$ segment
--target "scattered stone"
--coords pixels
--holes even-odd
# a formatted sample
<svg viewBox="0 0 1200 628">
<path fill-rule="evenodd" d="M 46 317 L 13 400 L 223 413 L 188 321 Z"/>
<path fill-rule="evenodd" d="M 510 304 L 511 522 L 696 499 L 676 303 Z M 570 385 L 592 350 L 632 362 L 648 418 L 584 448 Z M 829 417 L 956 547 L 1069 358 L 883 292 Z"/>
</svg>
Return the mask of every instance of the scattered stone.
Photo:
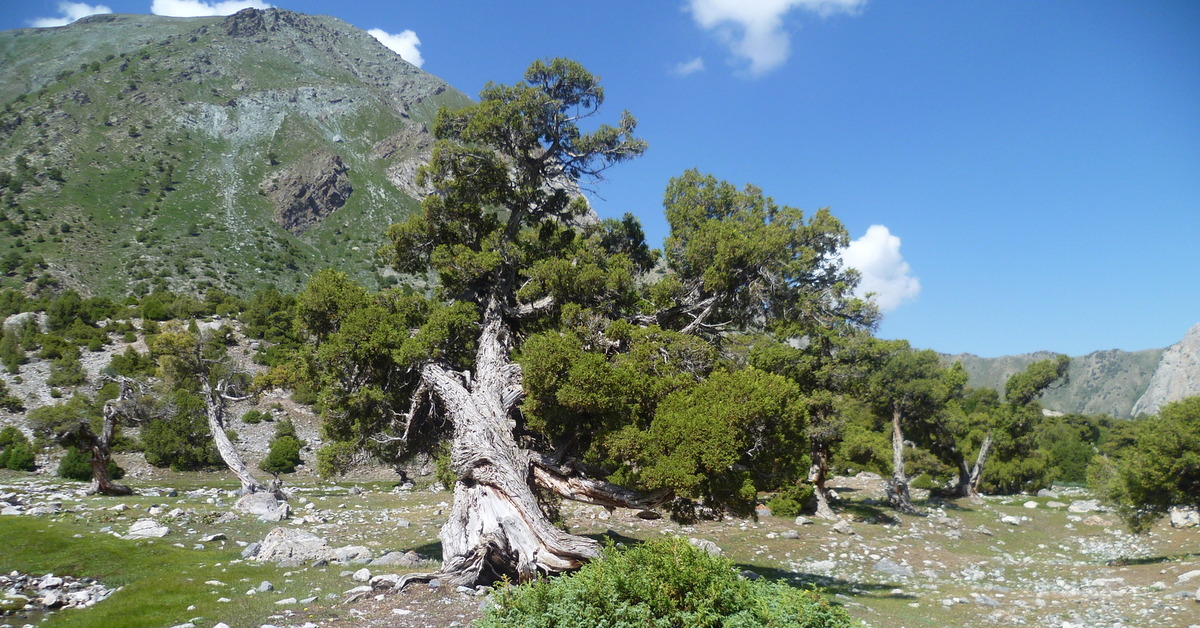
<svg viewBox="0 0 1200 628">
<path fill-rule="evenodd" d="M 1000 522 L 1009 525 L 1016 526 L 1020 526 L 1021 522 L 1020 518 L 1010 515 L 1006 515 L 1000 518 Z"/>
<path fill-rule="evenodd" d="M 1030 500 L 1023 503 L 1023 507 L 1029 509 L 1035 509 L 1039 507 L 1038 502 Z"/>
<path fill-rule="evenodd" d="M 797 516 L 794 521 L 795 525 L 805 526 L 806 525 L 811 525 L 814 523 L 807 518 L 803 516 Z"/>
<path fill-rule="evenodd" d="M 1094 526 L 1103 526 L 1107 527 L 1111 525 L 1111 522 L 1106 518 L 1096 515 L 1091 515 L 1082 521 L 1082 524 Z"/>
<path fill-rule="evenodd" d="M 272 583 L 268 581 L 262 581 L 256 590 L 259 592 L 268 592 L 274 590 L 274 587 Z"/>
<path fill-rule="evenodd" d="M 657 520 L 662 518 L 661 514 L 655 511 L 651 510 L 643 510 L 636 513 L 637 517 L 644 520 Z"/>
<path fill-rule="evenodd" d="M 297 598 L 293 597 L 284 598 L 279 600 L 274 603 L 277 605 L 289 605 L 297 603 Z"/>
<path fill-rule="evenodd" d="M 201 538 L 200 541 L 205 543 L 218 541 L 227 539 L 226 535 L 222 533 L 216 533 Z"/>
<path fill-rule="evenodd" d="M 129 540 L 149 538 L 160 538 L 166 536 L 169 532 L 169 528 L 151 519 L 139 519 L 130 528 L 128 533 L 123 538 Z"/>
<path fill-rule="evenodd" d="M 352 578 L 354 581 L 361 582 L 368 582 L 371 578 L 371 573 L 367 568 L 363 568 L 353 573 Z"/>
<path fill-rule="evenodd" d="M 1047 508 L 1063 508 L 1067 507 L 1067 504 L 1062 502 L 1056 501 L 1051 500 L 1046 503 Z"/>
<path fill-rule="evenodd" d="M 799 535 L 797 531 L 793 530 L 785 530 L 784 532 L 780 533 L 780 537 L 784 539 L 798 539 Z"/>
<path fill-rule="evenodd" d="M 1038 497 L 1053 498 L 1059 498 L 1059 493 L 1053 490 L 1044 488 L 1038 491 L 1037 494 Z"/>
<path fill-rule="evenodd" d="M 873 570 L 895 577 L 906 578 L 912 577 L 914 573 L 911 567 L 899 564 L 887 558 L 884 558 L 877 561 L 872 567 Z"/>
<path fill-rule="evenodd" d="M 241 553 L 242 558 L 247 559 L 254 557 L 257 553 L 261 547 L 260 543 L 256 542 L 252 542 L 245 547 Z"/>
</svg>

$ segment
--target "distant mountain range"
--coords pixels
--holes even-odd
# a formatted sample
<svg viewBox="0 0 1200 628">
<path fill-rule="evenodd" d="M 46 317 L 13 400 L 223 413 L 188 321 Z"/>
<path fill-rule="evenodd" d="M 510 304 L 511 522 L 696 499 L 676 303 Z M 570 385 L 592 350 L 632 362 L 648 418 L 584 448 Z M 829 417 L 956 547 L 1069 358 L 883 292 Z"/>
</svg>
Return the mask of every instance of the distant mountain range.
<svg viewBox="0 0 1200 628">
<path fill-rule="evenodd" d="M 94 15 L 64 27 L 0 31 L 0 255 L 3 285 L 17 287 L 46 277 L 86 294 L 117 297 L 157 287 L 194 291 L 212 287 L 243 294 L 266 284 L 293 291 L 314 270 L 329 266 L 343 269 L 370 287 L 395 280 L 375 257 L 386 228 L 417 208 L 422 192 L 414 182 L 416 168 L 427 159 L 433 141 L 429 131 L 439 106 L 462 107 L 471 100 L 445 82 L 410 65 L 365 32 L 336 19 L 272 9 L 243 11 L 228 17 L 179 19 L 145 15 Z"/>
<path fill-rule="evenodd" d="M 1190 396 L 1200 395 L 1200 323 L 1188 331 L 1182 340 L 1168 348 L 1128 352 L 1116 350 L 1099 351 L 1083 356 L 1072 358 L 1067 385 L 1049 391 L 1042 399 L 1042 405 L 1047 409 L 1066 413 L 1105 414 L 1120 418 L 1156 413 L 1163 404 Z M 983 358 L 970 354 L 944 355 L 948 363 L 961 361 L 970 376 L 969 385 L 1003 390 L 1006 379 L 1032 362 L 1055 356 L 1048 351 L 994 358 Z"/>
</svg>

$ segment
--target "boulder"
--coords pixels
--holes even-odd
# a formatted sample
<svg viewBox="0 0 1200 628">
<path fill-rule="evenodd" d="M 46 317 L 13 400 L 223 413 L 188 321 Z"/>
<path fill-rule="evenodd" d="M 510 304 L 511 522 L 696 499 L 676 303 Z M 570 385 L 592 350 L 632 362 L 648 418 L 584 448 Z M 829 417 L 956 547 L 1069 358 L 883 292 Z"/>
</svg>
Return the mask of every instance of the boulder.
<svg viewBox="0 0 1200 628">
<path fill-rule="evenodd" d="M 1173 507 L 1170 511 L 1170 522 L 1173 528 L 1177 528 L 1194 527 L 1200 525 L 1200 512 L 1194 507 Z"/>
<path fill-rule="evenodd" d="M 687 540 L 692 545 L 704 551 L 711 556 L 718 556 L 723 553 L 720 547 L 714 542 L 710 540 L 692 537 Z"/>
<path fill-rule="evenodd" d="M 899 564 L 887 558 L 883 558 L 876 562 L 872 567 L 873 570 L 879 572 L 895 577 L 906 578 L 912 577 L 914 573 L 911 567 Z"/>
<path fill-rule="evenodd" d="M 852 535 L 856 534 L 851 525 L 846 520 L 840 520 L 830 528 L 835 532 L 846 535 Z"/>
<path fill-rule="evenodd" d="M 372 560 L 370 564 L 377 566 L 392 566 L 415 567 L 427 565 L 433 563 L 433 559 L 419 554 L 413 551 L 403 552 L 394 551 L 385 554 L 379 558 Z"/>
<path fill-rule="evenodd" d="M 258 516 L 262 519 L 268 521 L 280 521 L 288 517 L 290 513 L 290 507 L 286 502 L 278 500 L 272 493 L 257 492 L 242 496 L 234 505 L 234 510 Z"/>
<path fill-rule="evenodd" d="M 345 546 L 333 550 L 339 562 L 346 563 L 358 563 L 371 561 L 372 556 L 371 551 L 367 548 L 363 546 Z"/>
<path fill-rule="evenodd" d="M 259 562 L 271 562 L 294 561 L 306 562 L 320 560 L 332 561 L 336 559 L 336 555 L 324 539 L 304 531 L 277 527 L 267 533 L 252 559 Z"/>
<path fill-rule="evenodd" d="M 151 519 L 139 519 L 130 527 L 129 532 L 122 538 L 129 539 L 160 538 L 166 536 L 169 532 L 169 528 Z"/>
<path fill-rule="evenodd" d="M 1074 513 L 1084 513 L 1097 512 L 1103 510 L 1098 500 L 1094 499 L 1089 500 L 1080 500 L 1072 502 L 1068 508 L 1068 511 Z"/>
</svg>

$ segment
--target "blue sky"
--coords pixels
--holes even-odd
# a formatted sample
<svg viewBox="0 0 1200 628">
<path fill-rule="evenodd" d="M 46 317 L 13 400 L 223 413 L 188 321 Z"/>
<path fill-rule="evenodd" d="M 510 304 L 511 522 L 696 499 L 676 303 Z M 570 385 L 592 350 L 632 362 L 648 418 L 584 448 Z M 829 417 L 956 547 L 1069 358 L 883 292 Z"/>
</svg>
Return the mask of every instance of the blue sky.
<svg viewBox="0 0 1200 628">
<path fill-rule="evenodd" d="M 738 184 L 754 183 L 782 204 L 813 210 L 828 205 L 857 241 L 846 257 L 865 270 L 888 309 L 878 335 L 910 340 L 915 347 L 992 356 L 1044 349 L 1078 355 L 1097 350 L 1162 348 L 1176 342 L 1200 319 L 1200 3 L 1180 0 L 1135 2 L 1077 1 L 690 0 L 586 2 L 342 1 L 274 0 L 272 6 L 308 13 L 331 14 L 363 29 L 379 29 L 408 46 L 404 55 L 472 96 L 488 81 L 515 82 L 533 58 L 572 57 L 603 78 L 611 119 L 628 108 L 651 148 L 642 159 L 612 170 L 593 203 L 602 217 L 634 212 L 656 246 L 666 234 L 660 199 L 668 179 L 692 167 Z M 2 0 L 0 28 L 29 27 L 36 18 L 71 17 L 101 7 L 120 13 L 150 13 L 152 0 L 108 0 L 82 7 L 55 2 Z M 154 0 L 157 12 L 230 11 L 235 5 L 179 0 Z"/>
</svg>

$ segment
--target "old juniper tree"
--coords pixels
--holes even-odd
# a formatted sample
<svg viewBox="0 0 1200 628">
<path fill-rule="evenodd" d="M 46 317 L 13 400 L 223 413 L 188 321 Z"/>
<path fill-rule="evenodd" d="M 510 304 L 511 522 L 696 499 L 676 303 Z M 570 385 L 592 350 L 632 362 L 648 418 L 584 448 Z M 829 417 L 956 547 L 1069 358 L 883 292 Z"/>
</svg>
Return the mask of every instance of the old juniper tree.
<svg viewBox="0 0 1200 628">
<path fill-rule="evenodd" d="M 433 190 L 418 215 L 390 229 L 385 253 L 399 272 L 436 275 L 437 291 L 431 298 L 398 288 L 371 294 L 335 271 L 320 273 L 296 299 L 297 323 L 315 347 L 287 369 L 318 391 L 328 441 L 322 460 L 333 467 L 363 447 L 378 455 L 398 456 L 449 441 L 455 502 L 441 533 L 443 564 L 436 577 L 454 584 L 474 584 L 505 576 L 520 580 L 569 570 L 598 555 L 598 543 L 556 528 L 547 514 L 547 494 L 610 507 L 649 508 L 680 495 L 743 511 L 757 490 L 801 477 L 808 404 L 801 387 L 782 376 L 744 366 L 723 349 L 726 338 L 746 331 L 792 337 L 833 320 L 870 321 L 871 309 L 849 295 L 855 280 L 835 259 L 848 235 L 827 210 L 806 216 L 797 209 L 779 206 L 754 187 L 739 188 L 693 171 L 671 181 L 664 201 L 672 233 L 665 246 L 666 273 L 655 272 L 655 259 L 633 217 L 591 224 L 577 219 L 587 210 L 576 185 L 597 183 L 605 169 L 645 151 L 627 112 L 615 126 L 589 124 L 604 99 L 598 80 L 573 61 L 535 62 L 516 86 L 489 85 L 475 106 L 439 115 L 434 131 L 439 141 L 422 175 Z"/>
</svg>

